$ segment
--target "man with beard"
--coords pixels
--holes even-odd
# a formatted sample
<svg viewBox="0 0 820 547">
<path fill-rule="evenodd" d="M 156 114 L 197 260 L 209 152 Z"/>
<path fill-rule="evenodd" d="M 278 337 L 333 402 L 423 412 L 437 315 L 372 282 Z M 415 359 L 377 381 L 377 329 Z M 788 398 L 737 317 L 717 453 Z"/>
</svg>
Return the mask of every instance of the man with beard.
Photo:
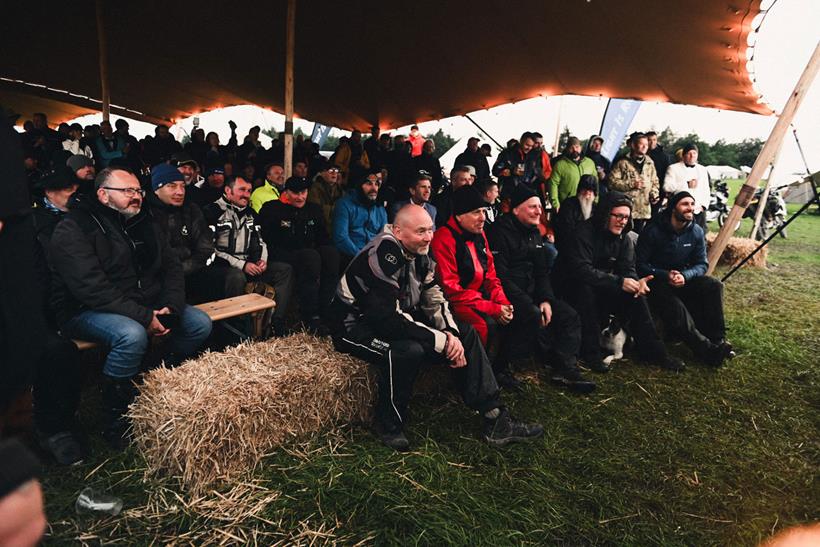
<svg viewBox="0 0 820 547">
<path fill-rule="evenodd" d="M 433 233 L 433 222 L 420 206 L 409 205 L 399 211 L 392 228 L 378 235 L 357 255 L 339 282 L 334 301 L 334 344 L 337 350 L 351 354 L 377 365 L 379 394 L 375 412 L 379 436 L 384 444 L 398 451 L 409 450 L 409 442 L 404 432 L 408 417 L 408 407 L 415 380 L 422 365 L 426 363 L 447 365 L 457 373 L 464 404 L 481 413 L 483 419 L 482 438 L 492 446 L 502 446 L 511 442 L 529 440 L 544 434 L 540 424 L 526 424 L 514 420 L 501 402 L 488 358 L 474 329 L 467 324 L 457 324 L 450 313 L 448 304 L 435 280 L 435 265 L 428 255 Z"/>
<path fill-rule="evenodd" d="M 219 266 L 226 266 L 230 268 L 226 277 L 224 289 L 226 297 L 238 296 L 245 293 L 247 283 L 257 281 L 269 284 L 275 289 L 276 307 L 272 317 L 272 326 L 275 335 L 285 334 L 285 319 L 292 290 L 292 269 L 290 265 L 282 262 L 269 262 L 267 245 L 263 239 L 260 228 L 249 205 L 252 184 L 240 177 L 229 177 L 225 183 L 225 191 L 222 197 L 202 210 L 207 222 L 214 232 L 214 242 L 216 258 L 214 263 Z"/>
<path fill-rule="evenodd" d="M 223 167 L 218 165 L 206 167 L 204 180 L 190 188 L 190 200 L 204 210 L 208 206 L 220 199 L 224 195 L 225 181 L 225 171 Z"/>
<path fill-rule="evenodd" d="M 669 158 L 663 148 L 663 146 L 658 143 L 658 137 L 656 131 L 648 131 L 646 134 L 648 141 L 648 154 L 653 161 L 658 177 L 660 181 L 665 181 L 665 176 L 670 163 Z"/>
<path fill-rule="evenodd" d="M 579 317 L 569 305 L 555 297 L 549 275 L 548 261 L 549 256 L 538 227 L 543 208 L 539 197 L 530 189 L 523 185 L 516 188 L 511 197 L 509 214 L 502 215 L 487 231 L 488 241 L 492 251 L 498 276 L 515 312 L 509 327 L 503 332 L 497 360 L 495 364 L 496 372 L 504 375 L 512 385 L 518 384 L 510 370 L 510 363 L 517 348 L 526 348 L 535 353 L 542 363 L 552 367 L 551 382 L 581 393 L 588 393 L 595 389 L 595 383 L 584 379 L 577 365 L 577 357 L 581 337 Z"/>
<path fill-rule="evenodd" d="M 410 194 L 410 200 L 395 202 L 391 208 L 388 221 L 392 222 L 399 210 L 410 203 L 417 205 L 425 209 L 428 213 L 433 221 L 435 222 L 437 214 L 437 210 L 435 206 L 430 203 L 432 188 L 431 176 L 425 172 L 419 172 L 413 185 L 409 188 Z"/>
<path fill-rule="evenodd" d="M 600 182 L 600 190 L 603 195 L 607 189 L 605 185 L 606 178 L 611 168 L 611 162 L 600 153 L 604 142 L 603 136 L 595 135 L 591 135 L 588 141 L 585 154 L 588 158 L 592 159 L 596 166 L 598 178 Z"/>
<path fill-rule="evenodd" d="M 558 254 L 562 252 L 563 245 L 573 237 L 578 225 L 592 216 L 598 189 L 598 181 L 593 175 L 582 175 L 578 185 L 576 195 L 565 199 L 560 210 L 555 216 L 552 226 L 555 232 L 555 238 Z"/>
<path fill-rule="evenodd" d="M 283 165 L 279 163 L 270 163 L 265 168 L 265 180 L 262 186 L 255 189 L 251 196 L 251 206 L 254 211 L 258 213 L 266 202 L 273 200 L 279 199 L 283 187 L 285 182 L 284 169 Z"/>
<path fill-rule="evenodd" d="M 499 154 L 492 169 L 492 174 L 498 178 L 503 197 L 508 197 L 519 184 L 524 184 L 533 190 L 537 190 L 538 169 L 535 159 L 530 153 L 534 149 L 535 140 L 531 132 L 525 132 L 514 146 L 508 148 Z"/>
<path fill-rule="evenodd" d="M 372 239 L 381 231 L 387 222 L 387 214 L 383 205 L 377 201 L 379 192 L 382 182 L 380 173 L 371 172 L 361 178 L 356 186 L 352 189 L 337 202 L 334 212 L 331 232 L 333 241 L 342 258 L 342 265 L 347 264 Z"/>
<path fill-rule="evenodd" d="M 458 165 L 450 172 L 450 185 L 432 198 L 432 202 L 436 209 L 436 214 L 435 223 L 437 228 L 446 224 L 452 214 L 452 199 L 453 193 L 462 187 L 472 185 L 473 178 L 470 173 L 470 166 L 464 166 Z"/>
<path fill-rule="evenodd" d="M 720 366 L 724 360 L 733 356 L 732 347 L 725 339 L 725 327 L 722 298 L 723 286 L 720 281 L 706 274 L 708 264 L 703 230 L 694 220 L 695 199 L 689 191 L 683 190 L 673 195 L 663 213 L 645 228 L 638 240 L 636 257 L 638 275 L 651 276 L 649 301 L 653 311 L 662 318 L 667 332 L 680 337 L 695 354 L 708 365 Z"/>
<path fill-rule="evenodd" d="M 308 331 L 319 333 L 323 331 L 322 320 L 327 319 L 327 309 L 334 292 L 339 270 L 339 253 L 331 244 L 321 207 L 307 201 L 309 182 L 306 178 L 293 176 L 287 180 L 279 200 L 268 201 L 262 208 L 258 216 L 264 240 L 269 247 L 270 257 L 274 260 L 290 264 L 294 271 L 300 311 L 303 324 Z"/>
<path fill-rule="evenodd" d="M 360 179 L 362 175 L 367 173 L 370 168 L 370 164 L 368 156 L 361 143 L 361 134 L 359 130 L 354 130 L 346 141 L 340 141 L 340 144 L 333 156 L 333 162 L 340 170 L 343 182 L 346 184 L 350 181 L 356 181 Z"/>
<path fill-rule="evenodd" d="M 339 182 L 340 178 L 340 172 L 337 166 L 331 164 L 323 158 L 317 162 L 319 162 L 318 172 L 309 188 L 307 201 L 317 205 L 321 208 L 325 222 L 325 226 L 329 227 L 332 222 L 333 213 L 336 203 L 342 196 L 343 190 Z"/>
<path fill-rule="evenodd" d="M 82 141 L 83 131 L 82 126 L 78 123 L 74 123 L 69 126 L 69 138 L 62 141 L 62 148 L 74 155 L 84 155 L 90 158 L 93 158 L 93 153 L 91 147 Z"/>
<path fill-rule="evenodd" d="M 581 358 L 590 369 L 603 372 L 609 369 L 602 359 L 599 337 L 603 321 L 612 314 L 621 320 L 635 340 L 638 353 L 643 360 L 667 370 L 678 371 L 684 369 L 684 363 L 668 354 L 655 329 L 646 299 L 653 276 L 639 278 L 635 268 L 635 255 L 633 238 L 628 236 L 632 206 L 631 200 L 619 191 L 609 191 L 601 200 L 590 219 L 581 222 L 570 239 L 565 238 L 563 251 L 559 253 L 554 278 L 562 296 L 573 306 L 580 316 L 582 328 Z"/>
<path fill-rule="evenodd" d="M 553 212 L 559 212 L 563 201 L 569 197 L 576 195 L 578 184 L 582 175 L 588 175 L 597 176 L 597 170 L 593 160 L 581 154 L 581 141 L 576 137 L 570 136 L 562 154 L 555 164 L 549 182 L 549 191 Z"/>
<path fill-rule="evenodd" d="M 631 200 L 633 204 L 632 212 L 634 223 L 634 231 L 639 235 L 652 215 L 652 205 L 658 204 L 660 195 L 659 180 L 652 159 L 647 156 L 648 140 L 643 133 L 633 133 L 630 137 L 630 153 L 617 161 L 611 170 L 609 181 L 611 189 L 626 194 Z"/>
<path fill-rule="evenodd" d="M 199 349 L 211 331 L 211 321 L 207 314 L 185 303 L 183 270 L 176 255 L 142 206 L 144 192 L 134 174 L 122 167 L 102 170 L 96 180 L 96 194 L 92 199 L 76 194 L 69 204 L 69 212 L 55 229 L 51 241 L 49 254 L 55 278 L 52 299 L 62 333 L 67 336 L 95 342 L 110 348 L 103 369 L 104 378 L 103 399 L 106 411 L 105 437 L 111 444 L 120 445 L 128 425 L 124 415 L 135 393 L 133 383 L 149 345 L 149 337 L 170 337 L 170 355 L 166 362 L 179 362 Z"/>
<path fill-rule="evenodd" d="M 96 172 L 94 165 L 93 160 L 85 155 L 78 154 L 70 157 L 66 160 L 66 164 L 73 173 L 76 180 L 79 186 L 79 191 L 87 195 L 91 195 L 95 192 L 94 183 Z"/>
<path fill-rule="evenodd" d="M 454 165 L 469 165 L 474 167 L 476 171 L 476 176 L 477 180 L 482 181 L 490 177 L 490 171 L 488 161 L 486 156 L 479 150 L 479 139 L 475 137 L 468 138 L 466 149 L 456 157 Z"/>
<path fill-rule="evenodd" d="M 181 174 L 182 173 L 186 189 L 190 189 L 195 185 L 200 184 L 205 181 L 199 174 L 199 166 L 195 160 L 193 160 L 189 154 L 185 152 L 179 152 L 171 157 L 171 165 L 175 165 Z M 186 191 L 186 199 L 190 199 L 190 193 Z"/>
<path fill-rule="evenodd" d="M 415 175 L 413 159 L 411 155 L 407 144 L 404 135 L 396 135 L 393 140 L 393 148 L 387 155 L 386 163 L 387 177 L 383 193 L 388 204 L 392 204 L 395 201 L 408 199 L 408 187 Z"/>
<path fill-rule="evenodd" d="M 113 159 L 121 158 L 125 157 L 126 153 L 125 149 L 127 142 L 120 136 L 115 134 L 109 121 L 103 120 L 100 124 L 100 135 L 95 142 L 94 157 L 101 169 L 106 168 Z"/>
<path fill-rule="evenodd" d="M 673 164 L 667 169 L 663 184 L 663 190 L 668 194 L 674 194 L 685 191 L 690 193 L 695 201 L 694 220 L 705 232 L 707 229 L 705 212 L 709 205 L 711 197 L 710 178 L 707 169 L 702 165 L 698 163 L 698 146 L 688 142 L 683 148 L 682 158 L 680 162 Z"/>
</svg>

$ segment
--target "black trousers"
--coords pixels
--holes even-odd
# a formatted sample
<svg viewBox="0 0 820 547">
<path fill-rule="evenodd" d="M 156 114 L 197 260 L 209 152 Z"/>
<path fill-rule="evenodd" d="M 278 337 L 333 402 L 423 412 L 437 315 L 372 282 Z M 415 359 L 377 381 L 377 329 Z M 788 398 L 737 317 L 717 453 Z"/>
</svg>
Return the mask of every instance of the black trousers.
<svg viewBox="0 0 820 547">
<path fill-rule="evenodd" d="M 339 266 L 340 260 L 339 253 L 335 247 L 327 245 L 314 248 L 306 248 L 292 251 L 276 250 L 274 258 L 278 261 L 290 264 L 293 269 L 300 312 L 303 320 L 309 320 L 321 315 L 326 316 L 328 307 L 334 294 L 339 277 Z"/>
<path fill-rule="evenodd" d="M 408 407 L 412 394 L 413 386 L 422 364 L 427 363 L 447 367 L 445 357 L 435 352 L 434 348 L 414 340 L 402 339 L 384 340 L 376 336 L 372 328 L 364 324 L 358 324 L 346 332 L 339 333 L 333 337 L 335 347 L 339 351 L 353 355 L 378 366 L 378 386 L 379 394 L 375 412 L 377 421 L 387 431 L 397 431 L 402 429 L 408 418 Z M 457 377 L 463 401 L 468 407 L 483 413 L 501 406 L 498 386 L 488 359 L 478 335 L 470 325 L 459 323 L 460 339 L 464 347 L 467 366 L 453 370 Z"/>
<path fill-rule="evenodd" d="M 603 321 L 610 315 L 617 317 L 635 339 L 638 352 L 643 359 L 651 361 L 663 359 L 667 356 L 666 350 L 655 329 L 646 297 L 640 296 L 636 298 L 618 288 L 597 288 L 581 283 L 565 288 L 562 293 L 579 315 L 581 321 L 582 337 L 580 355 L 585 361 L 596 361 L 601 359 L 600 338 Z"/>
<path fill-rule="evenodd" d="M 70 429 L 80 401 L 82 382 L 82 375 L 80 369 L 80 352 L 72 341 L 49 331 L 42 341 L 43 353 L 37 364 L 33 386 L 34 418 L 37 429 L 49 435 Z"/>
<path fill-rule="evenodd" d="M 545 328 L 540 325 L 540 308 L 530 305 L 514 305 L 514 319 L 509 325 L 500 328 L 500 338 L 498 356 L 495 363 L 496 370 L 503 370 L 509 366 L 510 359 L 517 358 L 522 349 L 555 368 L 564 370 L 576 367 L 581 338 L 581 321 L 575 310 L 564 301 L 556 300 L 552 304 L 552 317 L 550 322 Z"/>
<path fill-rule="evenodd" d="M 649 301 L 653 312 L 663 320 L 667 333 L 682 340 L 697 354 L 701 354 L 710 348 L 712 344 L 717 343 L 725 338 L 725 324 L 723 310 L 723 284 L 716 278 L 709 276 L 700 276 L 686 282 L 682 287 L 677 288 L 670 286 L 666 279 L 654 279 L 650 285 Z"/>
</svg>

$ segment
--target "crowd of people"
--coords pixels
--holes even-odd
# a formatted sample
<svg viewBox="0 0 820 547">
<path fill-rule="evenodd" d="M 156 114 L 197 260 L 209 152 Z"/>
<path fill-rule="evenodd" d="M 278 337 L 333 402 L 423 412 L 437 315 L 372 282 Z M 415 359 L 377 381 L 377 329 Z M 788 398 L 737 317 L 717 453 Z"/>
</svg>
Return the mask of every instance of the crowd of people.
<svg viewBox="0 0 820 547">
<path fill-rule="evenodd" d="M 297 328 L 332 338 L 335 348 L 373 363 L 379 372 L 376 433 L 392 449 L 407 450 L 406 425 L 414 381 L 425 362 L 452 367 L 465 404 L 479 413 L 481 437 L 495 447 L 540 436 L 544 428 L 514 419 L 501 394 L 522 389 L 512 363 L 529 355 L 548 368 L 553 383 L 584 394 L 597 387 L 586 371 L 605 374 L 610 368 L 600 343 L 601 329 L 615 319 L 634 340 L 634 356 L 653 366 L 680 372 L 685 363 L 669 351 L 655 321 L 661 318 L 667 337 L 682 340 L 705 365 L 718 366 L 733 355 L 723 322 L 722 283 L 707 275 L 704 211 L 710 196 L 708 174 L 697 162 L 697 147 L 685 146 L 679 162 L 671 163 L 653 133 L 632 133 L 627 152 L 610 163 L 600 152 L 603 139 L 595 134 L 585 144 L 571 136 L 560 155 L 549 155 L 538 132 L 525 132 L 490 162 L 491 147 L 472 137 L 446 177 L 435 155 L 435 142 L 421 136 L 415 125 L 407 135 L 381 134 L 375 126 L 366 141 L 354 130 L 327 159 L 310 140 L 296 139 L 292 175 L 286 178 L 282 143 L 262 147 L 257 126 L 238 144 L 234 122 L 228 144 L 197 127 L 184 147 L 162 126 L 141 142 L 129 134 L 126 120 L 85 127 L 63 124 L 52 130 L 43 114 L 36 114 L 18 137 L 17 157 L 34 202 L 26 205 L 39 306 L 47 325 L 44 352 L 33 375 L 35 424 L 42 446 L 61 464 L 81 462 L 84 452 L 74 433 L 80 393 L 79 352 L 72 339 L 88 340 L 107 347 L 102 382 L 106 440 L 118 447 L 128 440 L 126 414 L 153 338 L 165 339 L 163 359 L 171 367 L 207 347 L 213 330 L 211 319 L 193 305 L 242 294 L 261 283 L 274 289 L 277 304 L 267 336 L 283 336 Z"/>
</svg>

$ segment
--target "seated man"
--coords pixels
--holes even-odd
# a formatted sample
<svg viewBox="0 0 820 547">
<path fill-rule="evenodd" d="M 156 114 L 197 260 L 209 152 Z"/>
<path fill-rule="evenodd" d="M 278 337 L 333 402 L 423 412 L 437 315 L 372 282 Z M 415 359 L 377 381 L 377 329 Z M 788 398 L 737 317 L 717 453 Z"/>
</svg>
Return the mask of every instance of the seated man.
<svg viewBox="0 0 820 547">
<path fill-rule="evenodd" d="M 321 332 L 321 318 L 327 318 L 327 308 L 333 296 L 338 279 L 339 263 L 339 252 L 331 245 L 321 208 L 313 203 L 306 203 L 310 182 L 304 177 L 289 177 L 278 200 L 271 200 L 264 204 L 259 214 L 259 222 L 262 228 L 263 239 L 269 247 L 270 257 L 274 260 L 290 264 L 295 273 L 300 312 L 304 326 L 311 332 Z"/>
<path fill-rule="evenodd" d="M 580 323 L 577 315 L 568 304 L 556 298 L 553 292 L 547 267 L 548 253 L 538 227 L 542 213 L 541 201 L 535 191 L 525 184 L 520 184 L 510 194 L 511 213 L 503 215 L 488 228 L 488 238 L 494 259 L 497 273 L 506 294 L 513 306 L 514 312 L 509 327 L 503 330 L 496 367 L 498 374 L 504 375 L 507 382 L 513 385 L 517 383 L 510 372 L 509 365 L 515 347 L 530 347 L 545 365 L 549 363 L 552 369 L 552 382 L 586 394 L 596 388 L 595 383 L 583 378 L 577 365 L 577 358 L 580 341 Z"/>
<path fill-rule="evenodd" d="M 389 216 L 389 220 L 391 223 L 399 210 L 410 203 L 420 206 L 425 209 L 433 220 L 435 222 L 437 210 L 430 202 L 432 187 L 432 178 L 427 172 L 419 172 L 415 178 L 415 182 L 410 184 L 408 188 L 410 195 L 410 199 L 396 202 L 392 205 Z"/>
<path fill-rule="evenodd" d="M 581 317 L 582 329 L 581 357 L 589 368 L 596 370 L 607 370 L 607 365 L 602 362 L 600 339 L 602 323 L 610 314 L 628 323 L 629 332 L 635 339 L 639 355 L 645 360 L 668 370 L 679 371 L 684 368 L 684 363 L 668 354 L 655 329 L 646 299 L 652 275 L 639 279 L 635 269 L 635 256 L 633 240 L 629 235 L 632 201 L 621 192 L 611 191 L 603 196 L 592 217 L 578 225 L 574 233 L 564 235 L 563 251 L 559 254 L 555 275 L 561 294 L 575 309 Z"/>
<path fill-rule="evenodd" d="M 52 300 L 63 335 L 99 343 L 110 348 L 102 371 L 105 379 L 103 397 L 107 413 L 105 437 L 112 444 L 119 445 L 127 426 L 124 415 L 134 395 L 133 379 L 148 348 L 149 336 L 171 337 L 171 357 L 165 361 L 177 362 L 196 353 L 211 332 L 211 320 L 204 312 L 185 304 L 183 270 L 176 255 L 142 206 L 144 193 L 133 173 L 123 168 L 106 168 L 96 177 L 96 196 L 92 200 L 77 193 L 69 204 L 69 211 L 54 230 L 48 253 L 55 278 Z"/>
<path fill-rule="evenodd" d="M 93 160 L 89 157 L 80 154 L 69 157 L 66 161 L 66 165 L 70 168 L 73 173 L 79 188 L 82 193 L 90 196 L 94 194 L 95 189 L 94 184 L 96 173 Z"/>
<path fill-rule="evenodd" d="M 552 225 L 555 233 L 556 246 L 559 254 L 562 252 L 564 241 L 569 241 L 580 223 L 588 219 L 592 216 L 595 206 L 595 201 L 599 186 L 598 179 L 592 175 L 581 175 L 575 195 L 567 198 L 562 203 L 561 208 L 554 217 Z"/>
<path fill-rule="evenodd" d="M 211 166 L 206 168 L 205 175 L 205 179 L 200 183 L 196 183 L 189 189 L 190 193 L 190 200 L 203 209 L 212 204 L 223 197 L 225 185 L 225 171 L 223 166 Z"/>
<path fill-rule="evenodd" d="M 355 355 L 379 366 L 379 394 L 376 409 L 376 420 L 382 440 L 389 447 L 402 451 L 408 449 L 409 443 L 403 431 L 408 418 L 407 410 L 415 379 L 423 362 L 446 364 L 458 372 L 464 403 L 482 414 L 484 422 L 482 436 L 490 445 L 501 446 L 514 441 L 528 440 L 544 433 L 540 425 L 514 421 L 499 399 L 497 386 L 486 354 L 474 329 L 466 324 L 456 325 L 442 292 L 434 279 L 434 264 L 427 254 L 433 235 L 433 223 L 426 211 L 415 205 L 408 205 L 399 212 L 392 227 L 375 237 L 354 259 L 340 281 L 333 304 L 335 317 L 334 344 L 338 350 Z"/>
<path fill-rule="evenodd" d="M 318 168 L 319 169 L 309 189 L 307 201 L 315 204 L 321 207 L 325 221 L 325 226 L 329 227 L 332 223 L 333 212 L 337 201 L 342 197 L 343 189 L 340 184 L 340 172 L 338 167 L 323 159 Z"/>
<path fill-rule="evenodd" d="M 187 189 L 183 172 L 168 164 L 159 164 L 153 168 L 151 175 L 153 192 L 146 197 L 154 221 L 169 240 L 169 244 L 181 262 L 185 279 L 186 301 L 196 304 L 225 298 L 224 285 L 230 266 L 213 264 L 215 253 L 213 234 L 198 206 L 186 199 Z"/>
<path fill-rule="evenodd" d="M 377 200 L 381 183 L 381 174 L 371 172 L 361 178 L 356 186 L 346 194 L 337 202 L 334 212 L 332 228 L 332 236 L 333 242 L 342 257 L 343 264 L 347 264 L 363 247 L 381 231 L 387 222 L 387 214 L 383 205 Z"/>
<path fill-rule="evenodd" d="M 637 271 L 640 276 L 651 276 L 649 301 L 652 308 L 663 320 L 667 331 L 681 337 L 694 353 L 707 364 L 720 367 L 724 360 L 732 356 L 732 347 L 725 339 L 725 327 L 722 298 L 722 283 L 717 279 L 706 274 L 708 264 L 703 230 L 694 219 L 695 201 L 690 191 L 679 191 L 671 197 L 666 209 L 644 229 L 638 240 L 636 255 Z"/>
<path fill-rule="evenodd" d="M 278 199 L 285 181 L 285 176 L 284 167 L 278 163 L 270 163 L 265 168 L 265 180 L 263 185 L 253 190 L 251 197 L 251 206 L 254 212 L 258 213 L 265 202 Z"/>
<path fill-rule="evenodd" d="M 275 289 L 276 308 L 272 317 L 272 325 L 275 336 L 285 335 L 285 319 L 292 288 L 292 269 L 290 265 L 280 262 L 268 262 L 268 250 L 249 204 L 252 184 L 241 177 L 229 177 L 225 183 L 225 195 L 203 210 L 206 221 L 215 233 L 215 264 L 231 267 L 225 279 L 224 292 L 226 298 L 245 294 L 247 282 L 257 281 L 267 283 Z"/>
<path fill-rule="evenodd" d="M 435 222 L 437 228 L 446 224 L 452 214 L 452 194 L 461 187 L 472 185 L 472 177 L 468 166 L 455 166 L 451 172 L 450 177 L 450 185 L 446 187 L 433 198 L 432 202 L 437 211 Z"/>
</svg>

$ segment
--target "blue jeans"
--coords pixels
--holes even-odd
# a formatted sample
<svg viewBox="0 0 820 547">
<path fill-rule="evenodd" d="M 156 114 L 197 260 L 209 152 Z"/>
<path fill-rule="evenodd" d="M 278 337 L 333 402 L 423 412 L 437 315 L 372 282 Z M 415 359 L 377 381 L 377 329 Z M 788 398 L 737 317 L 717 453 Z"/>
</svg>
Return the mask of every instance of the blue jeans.
<svg viewBox="0 0 820 547">
<path fill-rule="evenodd" d="M 544 240 L 544 247 L 546 252 L 547 260 L 546 266 L 547 268 L 547 273 L 551 272 L 552 269 L 558 255 L 558 251 L 554 243 Z"/>
<path fill-rule="evenodd" d="M 107 346 L 109 350 L 103 369 L 105 375 L 116 378 L 130 378 L 139 372 L 141 362 L 148 348 L 149 337 L 145 327 L 141 324 L 123 315 L 103 312 L 85 311 L 72 318 L 61 331 L 68 337 L 91 341 Z M 180 315 L 180 326 L 169 334 L 171 349 L 177 357 L 182 358 L 192 355 L 200 348 L 211 332 L 212 324 L 210 317 L 204 312 L 192 306 L 186 305 Z"/>
</svg>

